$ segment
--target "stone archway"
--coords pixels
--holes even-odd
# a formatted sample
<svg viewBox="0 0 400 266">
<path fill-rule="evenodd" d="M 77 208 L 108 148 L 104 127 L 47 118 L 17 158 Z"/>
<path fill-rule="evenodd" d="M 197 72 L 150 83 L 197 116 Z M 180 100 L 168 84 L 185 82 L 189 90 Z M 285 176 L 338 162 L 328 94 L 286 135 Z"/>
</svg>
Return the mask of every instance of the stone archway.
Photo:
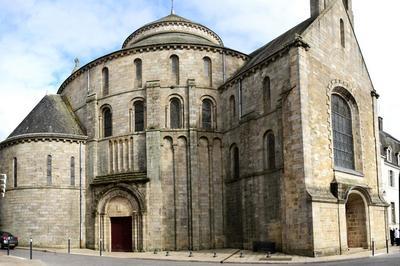
<svg viewBox="0 0 400 266">
<path fill-rule="evenodd" d="M 357 193 L 350 193 L 347 199 L 346 205 L 346 214 L 347 236 L 347 240 L 348 248 L 368 248 L 367 220 L 366 204 L 361 194 Z"/>
<path fill-rule="evenodd" d="M 103 195 L 98 204 L 98 210 L 96 220 L 96 235 L 97 243 L 102 239 L 102 249 L 106 251 L 126 251 L 124 252 L 143 250 L 143 225 L 142 202 L 136 196 L 122 188 L 113 188 Z"/>
</svg>

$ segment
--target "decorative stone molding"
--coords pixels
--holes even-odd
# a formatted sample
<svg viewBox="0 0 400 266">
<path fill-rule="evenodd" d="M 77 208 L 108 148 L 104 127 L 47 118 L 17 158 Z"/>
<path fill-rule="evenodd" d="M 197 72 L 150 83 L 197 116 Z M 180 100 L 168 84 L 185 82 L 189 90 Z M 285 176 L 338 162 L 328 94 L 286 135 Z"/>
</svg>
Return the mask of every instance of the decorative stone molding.
<svg viewBox="0 0 400 266">
<path fill-rule="evenodd" d="M 0 149 L 10 146 L 23 143 L 52 141 L 60 142 L 79 143 L 86 143 L 87 137 L 87 136 L 78 135 L 74 135 L 54 133 L 34 133 L 30 134 L 26 134 L 13 137 L 9 138 L 4 141 L 0 143 Z"/>
</svg>

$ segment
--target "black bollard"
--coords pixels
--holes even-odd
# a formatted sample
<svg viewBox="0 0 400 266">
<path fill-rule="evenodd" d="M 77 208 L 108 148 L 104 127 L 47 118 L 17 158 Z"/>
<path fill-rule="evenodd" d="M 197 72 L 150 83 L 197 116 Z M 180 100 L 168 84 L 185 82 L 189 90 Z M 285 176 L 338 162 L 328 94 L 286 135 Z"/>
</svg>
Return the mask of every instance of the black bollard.
<svg viewBox="0 0 400 266">
<path fill-rule="evenodd" d="M 216 252 L 214 250 L 213 257 L 214 258 L 218 257 L 217 256 Z"/>
<path fill-rule="evenodd" d="M 157 254 L 157 249 L 154 249 L 154 254 Z"/>
<path fill-rule="evenodd" d="M 266 255 L 267 258 L 270 258 L 271 256 L 270 252 L 268 251 Z"/>
<path fill-rule="evenodd" d="M 99 244 L 99 251 L 101 257 L 102 255 L 102 239 L 100 239 Z"/>
<path fill-rule="evenodd" d="M 244 257 L 243 252 L 244 251 L 240 250 L 240 258 L 243 258 Z"/>
<path fill-rule="evenodd" d="M 386 249 L 388 255 L 389 253 L 389 241 L 390 240 L 386 239 Z"/>
<path fill-rule="evenodd" d="M 32 242 L 32 238 L 30 238 L 30 260 L 32 260 L 32 249 L 33 245 Z"/>
<path fill-rule="evenodd" d="M 68 238 L 68 254 L 70 254 L 70 238 Z"/>
<path fill-rule="evenodd" d="M 9 250 L 10 252 L 9 243 L 7 246 L 7 256 L 9 256 Z"/>
<path fill-rule="evenodd" d="M 169 251 L 166 251 L 166 256 L 169 256 Z"/>
<path fill-rule="evenodd" d="M 192 251 L 190 249 L 189 253 L 189 257 L 193 257 Z"/>
<path fill-rule="evenodd" d="M 375 256 L 375 241 L 372 241 L 372 256 Z"/>
</svg>

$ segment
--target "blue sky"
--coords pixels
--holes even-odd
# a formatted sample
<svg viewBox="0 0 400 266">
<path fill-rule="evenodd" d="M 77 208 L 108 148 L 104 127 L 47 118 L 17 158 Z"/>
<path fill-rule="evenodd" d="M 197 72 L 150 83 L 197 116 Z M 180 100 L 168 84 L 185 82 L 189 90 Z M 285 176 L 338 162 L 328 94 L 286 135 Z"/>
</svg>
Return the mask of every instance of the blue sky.
<svg viewBox="0 0 400 266">
<path fill-rule="evenodd" d="M 71 72 L 74 65 L 73 58 L 78 57 L 82 65 L 105 54 L 119 49 L 126 37 L 139 27 L 154 20 L 169 14 L 171 0 L 0 0 L 0 141 L 6 138 L 46 93 L 55 93 L 62 82 Z M 177 14 L 207 26 L 220 35 L 226 46 L 247 53 L 256 49 L 309 16 L 309 0 L 185 0 L 175 0 L 175 10 Z M 399 52 L 395 53 L 399 39 L 398 33 L 399 17 L 396 13 L 400 8 L 399 0 L 366 1 L 362 0 L 353 0 L 356 31 L 374 83 L 376 88 L 381 95 L 379 113 L 385 117 L 385 129 L 400 139 L 400 127 L 397 121 L 397 113 L 399 109 L 397 102 L 400 96 L 400 90 L 395 79 L 399 71 L 396 61 L 400 62 Z"/>
</svg>

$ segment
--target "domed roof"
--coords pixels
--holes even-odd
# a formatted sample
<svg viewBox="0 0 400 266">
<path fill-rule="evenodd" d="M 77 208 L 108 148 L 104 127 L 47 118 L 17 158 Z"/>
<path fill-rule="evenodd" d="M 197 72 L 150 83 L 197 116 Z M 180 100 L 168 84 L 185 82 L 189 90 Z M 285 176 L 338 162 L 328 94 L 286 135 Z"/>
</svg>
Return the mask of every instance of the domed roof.
<svg viewBox="0 0 400 266">
<path fill-rule="evenodd" d="M 223 46 L 223 43 L 220 37 L 214 32 L 208 28 L 200 24 L 191 21 L 187 19 L 174 14 L 171 14 L 167 16 L 145 25 L 137 30 L 128 37 L 123 44 L 122 49 L 127 48 L 160 44 L 199 44 L 217 46 Z"/>
</svg>

